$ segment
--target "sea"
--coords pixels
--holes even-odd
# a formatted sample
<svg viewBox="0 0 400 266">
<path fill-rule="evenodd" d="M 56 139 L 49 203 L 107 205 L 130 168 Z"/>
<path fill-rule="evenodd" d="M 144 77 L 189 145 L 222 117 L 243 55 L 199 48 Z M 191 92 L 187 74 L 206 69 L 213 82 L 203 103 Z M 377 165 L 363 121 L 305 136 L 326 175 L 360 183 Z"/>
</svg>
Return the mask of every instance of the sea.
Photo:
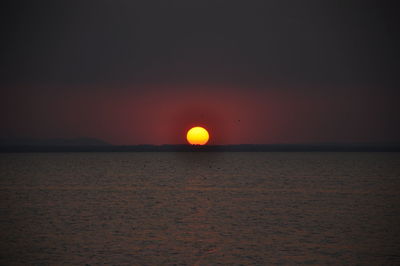
<svg viewBox="0 0 400 266">
<path fill-rule="evenodd" d="M 0 153 L 0 265 L 303 265 L 400 265 L 400 153 L 273 152 L 136 152 L 72 153 Z"/>
</svg>

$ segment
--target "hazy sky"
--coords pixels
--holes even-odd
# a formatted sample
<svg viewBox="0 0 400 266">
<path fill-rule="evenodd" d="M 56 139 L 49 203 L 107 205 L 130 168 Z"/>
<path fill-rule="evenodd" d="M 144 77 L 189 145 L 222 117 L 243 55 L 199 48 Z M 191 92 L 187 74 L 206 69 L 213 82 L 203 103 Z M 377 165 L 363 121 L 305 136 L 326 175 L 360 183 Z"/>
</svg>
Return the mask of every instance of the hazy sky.
<svg viewBox="0 0 400 266">
<path fill-rule="evenodd" d="M 143 144 L 184 143 L 185 130 L 192 125 L 202 125 L 209 129 L 212 144 L 251 143 L 373 141 L 400 141 L 399 95 L 400 81 L 398 23 L 396 8 L 379 1 L 297 1 L 158 1 L 98 0 L 94 1 L 11 1 L 1 4 L 2 41 L 0 45 L 0 137 L 96 137 L 115 144 Z"/>
</svg>

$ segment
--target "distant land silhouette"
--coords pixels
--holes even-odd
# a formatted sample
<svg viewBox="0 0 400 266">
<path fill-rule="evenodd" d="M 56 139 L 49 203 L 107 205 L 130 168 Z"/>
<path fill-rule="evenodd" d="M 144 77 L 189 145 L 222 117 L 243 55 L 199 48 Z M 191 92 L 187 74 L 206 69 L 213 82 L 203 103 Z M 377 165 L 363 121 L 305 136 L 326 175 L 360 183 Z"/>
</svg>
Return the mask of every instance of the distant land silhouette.
<svg viewBox="0 0 400 266">
<path fill-rule="evenodd" d="M 16 147 L 21 146 L 35 146 L 33 147 L 48 146 L 101 146 L 110 145 L 110 144 L 102 140 L 97 139 L 93 138 L 81 137 L 83 138 L 70 138 L 72 139 L 60 138 L 39 139 L 33 138 L 0 138 L 0 146 L 4 147 L 5 146 L 12 146 Z"/>
<path fill-rule="evenodd" d="M 197 146 L 181 144 L 183 145 L 113 145 L 101 140 L 93 138 L 83 138 L 65 139 L 61 138 L 47 139 L 15 138 L 0 139 L 0 152 L 94 152 L 309 152 L 315 151 L 338 152 L 400 152 L 400 143 L 319 143 L 297 144 L 248 144 L 226 145 L 213 145 Z"/>
</svg>

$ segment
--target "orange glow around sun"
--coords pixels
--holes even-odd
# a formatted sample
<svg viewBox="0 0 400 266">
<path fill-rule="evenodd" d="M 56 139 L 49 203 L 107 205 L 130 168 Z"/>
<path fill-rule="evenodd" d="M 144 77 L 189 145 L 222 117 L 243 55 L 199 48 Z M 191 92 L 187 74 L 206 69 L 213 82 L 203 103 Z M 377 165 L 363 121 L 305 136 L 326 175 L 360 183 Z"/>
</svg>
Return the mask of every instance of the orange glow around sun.
<svg viewBox="0 0 400 266">
<path fill-rule="evenodd" d="M 209 134 L 207 130 L 202 127 L 192 127 L 187 133 L 187 140 L 190 144 L 195 145 L 204 145 L 208 142 L 209 138 Z"/>
</svg>

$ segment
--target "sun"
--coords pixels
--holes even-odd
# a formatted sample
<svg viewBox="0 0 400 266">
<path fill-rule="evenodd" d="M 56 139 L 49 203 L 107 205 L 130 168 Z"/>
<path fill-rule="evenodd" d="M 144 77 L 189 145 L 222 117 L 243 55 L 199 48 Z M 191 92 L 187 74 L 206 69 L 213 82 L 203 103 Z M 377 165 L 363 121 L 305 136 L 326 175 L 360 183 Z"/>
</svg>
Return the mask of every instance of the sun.
<svg viewBox="0 0 400 266">
<path fill-rule="evenodd" d="M 202 127 L 193 127 L 188 131 L 186 136 L 189 143 L 193 145 L 204 145 L 208 142 L 209 138 L 209 134 L 207 130 Z"/>
</svg>

